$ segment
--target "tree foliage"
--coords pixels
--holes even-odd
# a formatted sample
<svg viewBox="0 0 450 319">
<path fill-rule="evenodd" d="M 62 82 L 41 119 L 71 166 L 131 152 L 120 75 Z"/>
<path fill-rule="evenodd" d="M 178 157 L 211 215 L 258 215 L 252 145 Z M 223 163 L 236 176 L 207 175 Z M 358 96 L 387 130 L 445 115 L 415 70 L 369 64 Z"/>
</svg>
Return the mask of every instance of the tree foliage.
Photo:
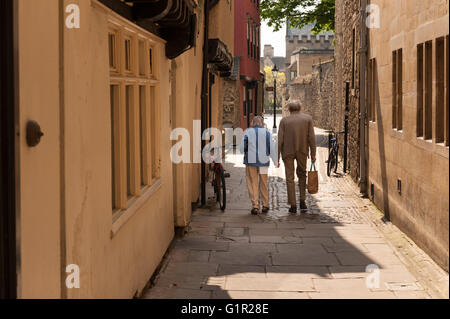
<svg viewBox="0 0 450 319">
<path fill-rule="evenodd" d="M 277 77 L 277 105 L 278 109 L 281 105 L 282 101 L 282 96 L 285 89 L 283 87 L 286 82 L 286 76 L 284 72 L 278 72 Z M 268 87 L 273 87 L 274 85 L 274 78 L 271 66 L 266 66 L 265 68 L 264 66 L 265 78 L 265 86 Z M 266 99 L 267 97 L 268 106 L 272 107 L 274 102 L 274 93 L 273 91 L 271 92 L 267 92 Z"/>
<path fill-rule="evenodd" d="M 307 24 L 314 23 L 315 25 L 312 31 L 316 34 L 321 32 L 334 31 L 335 25 L 335 0 L 261 0 L 261 17 L 276 31 L 280 30 L 286 22 L 289 22 L 290 26 L 296 28 L 301 28 Z"/>
<path fill-rule="evenodd" d="M 274 85 L 274 78 L 271 66 L 266 66 L 265 68 L 264 66 L 265 78 L 265 82 L 266 86 L 271 87 Z M 283 84 L 284 85 L 286 82 L 286 77 L 285 73 L 281 72 L 278 72 L 277 77 L 277 86 L 279 90 Z"/>
</svg>

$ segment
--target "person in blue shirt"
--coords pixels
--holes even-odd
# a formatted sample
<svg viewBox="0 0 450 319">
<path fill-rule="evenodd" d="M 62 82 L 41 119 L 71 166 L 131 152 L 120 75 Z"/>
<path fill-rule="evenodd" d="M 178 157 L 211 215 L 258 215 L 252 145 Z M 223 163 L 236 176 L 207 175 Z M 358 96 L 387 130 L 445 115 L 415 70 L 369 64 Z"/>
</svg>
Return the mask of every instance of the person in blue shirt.
<svg viewBox="0 0 450 319">
<path fill-rule="evenodd" d="M 272 135 L 264 126 L 264 119 L 260 116 L 255 116 L 252 121 L 252 127 L 246 130 L 240 146 L 241 153 L 244 153 L 244 163 L 246 167 L 246 177 L 249 195 L 252 203 L 252 207 L 251 214 L 258 215 L 260 206 L 259 194 L 262 202 L 262 212 L 266 214 L 269 210 L 268 172 L 271 158 L 276 167 L 278 164 L 278 158 Z"/>
</svg>

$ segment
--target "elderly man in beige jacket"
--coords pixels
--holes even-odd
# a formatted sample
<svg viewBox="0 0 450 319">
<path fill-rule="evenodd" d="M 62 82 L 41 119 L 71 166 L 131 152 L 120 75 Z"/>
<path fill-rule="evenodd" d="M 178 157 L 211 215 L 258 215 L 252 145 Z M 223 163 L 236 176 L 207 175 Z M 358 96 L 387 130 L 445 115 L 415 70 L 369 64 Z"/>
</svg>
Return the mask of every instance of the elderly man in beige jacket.
<svg viewBox="0 0 450 319">
<path fill-rule="evenodd" d="M 290 115 L 282 119 L 279 126 L 278 139 L 278 158 L 282 157 L 285 167 L 286 180 L 288 197 L 288 201 L 290 206 L 289 212 L 296 213 L 297 209 L 296 196 L 294 178 L 294 161 L 297 161 L 297 175 L 299 180 L 300 196 L 300 210 L 307 210 L 306 201 L 306 181 L 307 159 L 310 152 L 312 162 L 316 162 L 316 141 L 312 117 L 299 111 L 302 105 L 297 101 L 293 101 L 288 104 Z"/>
</svg>

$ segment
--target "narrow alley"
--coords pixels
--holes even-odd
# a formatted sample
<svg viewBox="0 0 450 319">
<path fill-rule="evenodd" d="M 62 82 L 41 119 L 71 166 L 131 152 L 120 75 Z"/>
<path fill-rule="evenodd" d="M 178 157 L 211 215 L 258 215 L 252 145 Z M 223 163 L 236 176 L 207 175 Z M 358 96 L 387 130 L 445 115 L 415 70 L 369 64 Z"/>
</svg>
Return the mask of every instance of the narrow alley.
<svg viewBox="0 0 450 319">
<path fill-rule="evenodd" d="M 321 130 L 316 128 L 318 151 L 320 190 L 317 195 L 307 195 L 308 212 L 289 214 L 283 166 L 275 169 L 272 164 L 269 173 L 270 213 L 251 216 L 242 155 L 226 154 L 226 168 L 232 177 L 227 180 L 228 208 L 223 213 L 212 200 L 209 209 L 199 209 L 194 212 L 188 233 L 181 239 L 175 240 L 151 288 L 144 294 L 144 298 L 183 299 L 272 299 L 288 299 L 343 298 L 347 299 L 428 298 L 448 298 L 448 275 L 393 225 L 381 221 L 381 214 L 368 199 L 361 198 L 356 187 L 347 176 L 338 173 L 328 177 L 326 173 L 327 135 Z M 266 117 L 267 128 L 272 127 L 272 116 Z"/>
<path fill-rule="evenodd" d="M 28 299 L 122 299 L 168 317 L 196 318 L 207 313 L 184 310 L 193 298 L 199 307 L 236 306 L 239 311 L 251 303 L 244 299 L 259 299 L 255 304 L 268 306 L 267 318 L 283 318 L 281 311 L 295 311 L 319 298 L 321 305 L 339 298 L 339 307 L 356 299 L 432 299 L 432 303 L 449 300 L 449 251 L 450 65 L 449 0 L 0 0 L 0 302 Z M 214 318 L 239 316 L 223 311 Z"/>
</svg>

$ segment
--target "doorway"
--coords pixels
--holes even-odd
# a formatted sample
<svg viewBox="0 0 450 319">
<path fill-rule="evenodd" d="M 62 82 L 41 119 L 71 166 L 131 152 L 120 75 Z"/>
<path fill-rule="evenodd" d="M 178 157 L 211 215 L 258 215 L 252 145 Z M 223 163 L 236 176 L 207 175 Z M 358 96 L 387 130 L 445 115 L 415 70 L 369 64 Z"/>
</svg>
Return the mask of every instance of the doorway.
<svg viewBox="0 0 450 319">
<path fill-rule="evenodd" d="M 13 299 L 17 297 L 16 256 L 16 191 L 16 178 L 15 174 L 16 168 L 15 136 L 14 132 L 15 128 L 15 119 L 14 60 L 14 51 L 13 47 L 14 41 L 13 31 L 14 27 L 14 11 L 13 0 L 2 0 L 0 3 L 0 154 L 0 248 L 0 299 Z"/>
</svg>

